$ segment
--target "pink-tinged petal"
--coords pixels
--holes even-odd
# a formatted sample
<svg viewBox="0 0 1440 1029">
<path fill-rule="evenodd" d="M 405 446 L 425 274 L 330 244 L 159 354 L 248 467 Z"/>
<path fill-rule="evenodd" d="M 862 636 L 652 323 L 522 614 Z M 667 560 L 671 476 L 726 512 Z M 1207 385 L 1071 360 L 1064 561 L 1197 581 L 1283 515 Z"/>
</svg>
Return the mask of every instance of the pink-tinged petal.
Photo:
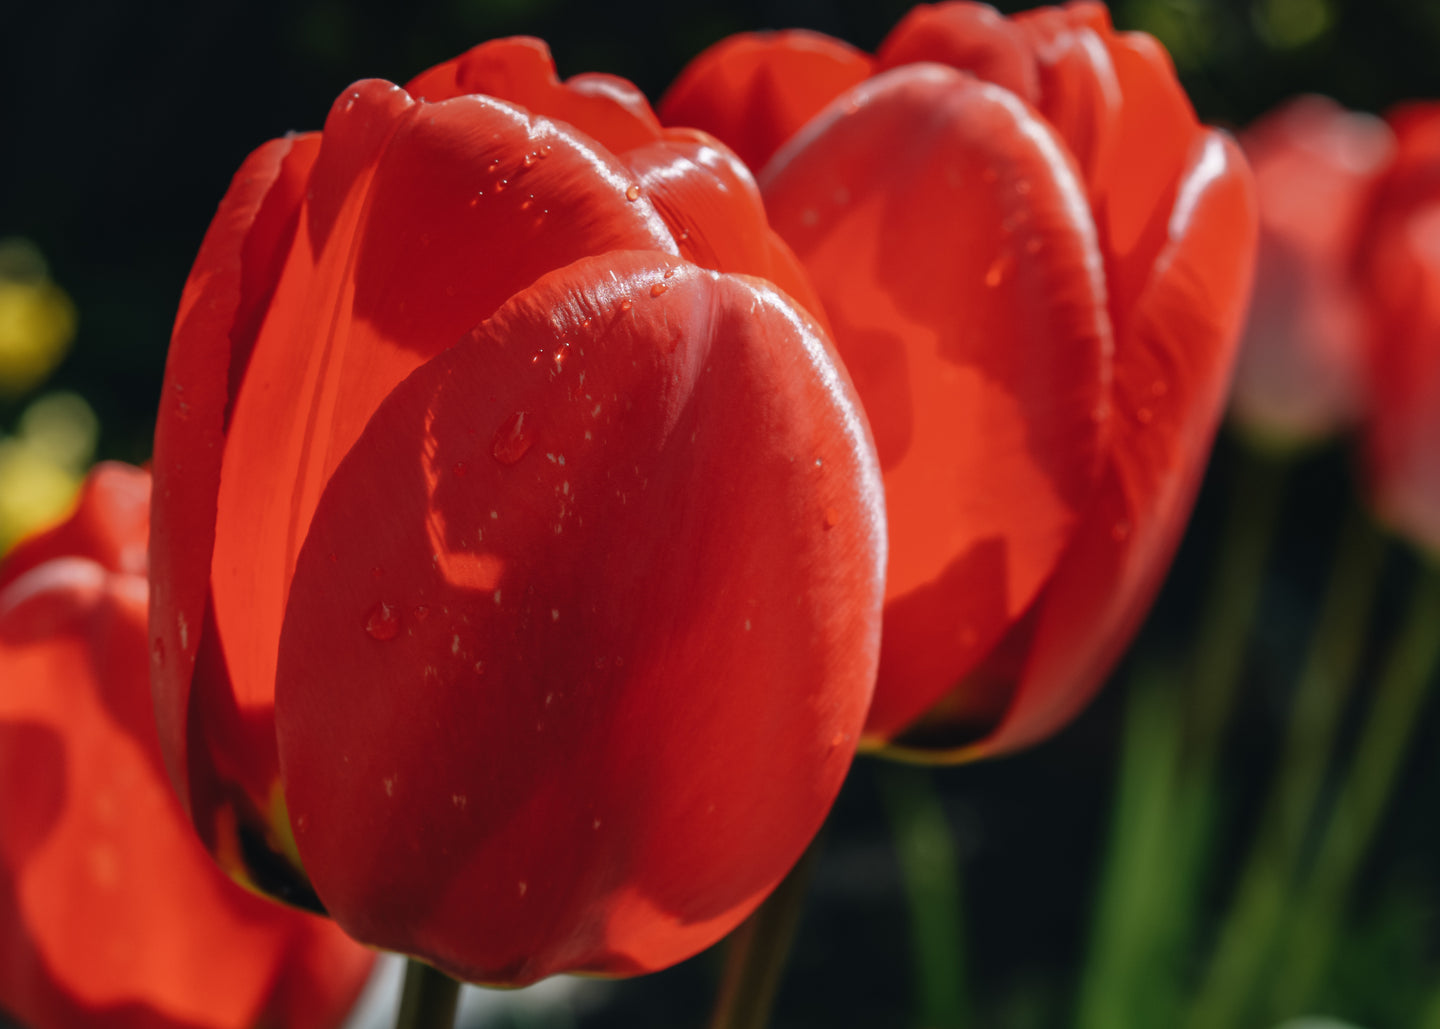
<svg viewBox="0 0 1440 1029">
<path fill-rule="evenodd" d="M 1221 133 L 1207 130 L 1192 149 L 1167 226 L 1167 241 L 1128 322 L 1118 327 L 1115 368 L 1115 418 L 1109 466 L 1075 541 L 1037 604 L 1030 652 L 1006 719 L 966 756 L 1015 750 L 1044 738 L 1071 719 L 1089 700 L 1133 636 L 1163 578 L 1187 520 L 1224 403 L 1253 273 L 1258 221 L 1253 180 L 1236 144 Z"/>
<path fill-rule="evenodd" d="M 236 175 L 205 238 L 183 294 L 169 353 L 157 423 L 150 551 L 151 580 L 152 683 L 162 751 L 182 805 L 191 812 L 189 713 L 192 681 L 208 599 L 214 517 L 227 415 L 298 225 L 300 202 L 320 145 L 318 136 L 303 136 L 271 141 L 252 153 Z"/>
<path fill-rule="evenodd" d="M 268 1011 L 276 1024 L 302 1029 L 326 1029 L 340 1023 L 366 978 L 372 957 L 331 925 L 270 904 L 235 886 L 219 871 L 195 837 L 163 770 L 150 703 L 144 577 L 112 573 L 84 558 L 60 558 L 35 567 L 0 591 L 0 833 L 0 1006 L 34 1029 L 65 1029 L 80 1025 L 109 1029 L 250 1029 Z M 283 996 L 305 993 L 325 998 L 324 1004 L 276 1003 Z"/>
<path fill-rule="evenodd" d="M 86 557 L 110 571 L 146 575 L 146 553 L 149 525 L 150 474 L 144 470 L 116 462 L 102 462 L 93 468 L 82 487 L 74 510 L 66 521 L 44 532 L 21 541 L 0 561 L 0 587 L 27 571 L 53 558 L 64 556 Z"/>
<path fill-rule="evenodd" d="M 733 152 L 707 133 L 693 129 L 667 129 L 663 141 L 627 152 L 621 157 L 672 232 L 682 256 L 699 266 L 723 272 L 746 274 L 769 280 L 824 324 L 823 311 L 808 278 L 791 250 L 769 225 L 760 193 L 749 170 Z"/>
<path fill-rule="evenodd" d="M 805 264 L 835 329 L 836 343 L 867 410 L 884 470 L 891 544 L 880 680 L 866 733 L 881 738 L 895 734 L 975 667 L 1046 582 L 1067 545 L 1098 473 L 1108 396 L 1111 341 L 1099 249 L 1082 187 L 1056 136 L 1009 91 L 939 65 L 911 65 L 883 74 L 838 100 L 775 158 L 761 184 L 772 222 Z"/>
<path fill-rule="evenodd" d="M 652 253 L 614 253 L 565 267 L 517 296 L 462 344 L 423 365 L 390 395 L 329 482 L 299 558 L 281 644 L 276 716 L 289 810 L 304 863 L 329 912 L 357 938 L 419 955 L 466 979 L 517 985 L 564 969 L 627 975 L 664 967 L 715 941 L 755 907 L 807 845 L 842 781 L 864 720 L 877 660 L 885 536 L 879 473 L 857 401 L 814 324 L 765 282 L 713 273 Z"/>
<path fill-rule="evenodd" d="M 375 81 L 356 84 L 333 107 L 291 245 L 233 405 L 215 504 L 211 608 L 190 623 L 191 631 L 212 624 L 196 680 L 208 694 L 184 707 L 192 735 L 203 736 L 214 771 L 214 815 L 193 812 L 203 835 L 218 851 L 249 822 L 268 827 L 267 848 L 284 849 L 283 819 L 277 812 L 278 768 L 270 726 L 276 649 L 293 564 L 324 483 L 381 400 L 409 372 L 456 341 L 510 296 L 549 270 L 587 254 L 623 247 L 675 250 L 669 231 L 623 167 L 577 132 L 489 97 L 465 96 L 433 105 L 417 103 L 391 84 Z"/>
<path fill-rule="evenodd" d="M 1361 414 L 1366 326 L 1362 298 L 1354 278 L 1353 257 L 1376 179 L 1393 155 L 1394 143 L 1388 127 L 1372 116 L 1350 112 L 1324 97 L 1306 96 L 1290 102 L 1250 127 L 1240 139 L 1256 177 L 1261 233 L 1255 293 L 1237 372 L 1231 410 L 1248 432 L 1267 441 L 1291 445 L 1319 439 L 1344 429 Z"/>
<path fill-rule="evenodd" d="M 1036 106 L 1066 144 L 1081 169 L 1090 195 L 1095 199 L 1106 194 L 1119 140 L 1124 99 L 1116 70 L 1104 40 L 1110 35 L 1108 16 L 1100 6 L 1100 20 L 1077 17 L 1081 11 L 1073 7 L 1048 7 L 1020 13 L 1014 24 L 1027 35 L 1037 63 L 1041 94 Z"/>
<path fill-rule="evenodd" d="M 916 5 L 894 28 L 882 43 L 877 53 L 877 72 L 905 64 L 924 62 L 940 63 L 965 71 L 1009 90 L 1033 106 L 1040 99 L 1040 82 L 1035 58 L 1019 25 L 1002 15 L 989 5 L 961 0 L 950 0 L 944 3 Z"/>
<path fill-rule="evenodd" d="M 1112 319 L 1118 326 L 1130 320 L 1141 293 L 1147 288 L 1162 249 L 1169 245 L 1171 212 L 1177 201 L 1177 190 L 1193 150 L 1203 134 L 1166 51 L 1154 38 L 1142 33 L 1122 33 L 1104 38 L 1124 100 L 1104 188 L 1092 197 L 1106 255 Z"/>
<path fill-rule="evenodd" d="M 436 102 L 469 94 L 482 94 L 504 100 L 551 119 L 570 123 L 616 154 L 660 139 L 661 127 L 643 94 L 627 80 L 606 74 L 585 73 L 560 82 L 547 43 L 532 37 L 514 37 L 484 42 L 464 54 L 423 73 L 407 83 L 406 92 L 418 99 Z"/>
<path fill-rule="evenodd" d="M 696 127 L 710 133 L 730 147 L 757 174 L 781 145 L 833 99 L 869 77 L 875 69 L 872 57 L 838 40 L 802 29 L 771 33 L 748 33 L 731 36 L 700 53 L 684 70 L 662 98 L 658 111 L 664 125 Z"/>
</svg>

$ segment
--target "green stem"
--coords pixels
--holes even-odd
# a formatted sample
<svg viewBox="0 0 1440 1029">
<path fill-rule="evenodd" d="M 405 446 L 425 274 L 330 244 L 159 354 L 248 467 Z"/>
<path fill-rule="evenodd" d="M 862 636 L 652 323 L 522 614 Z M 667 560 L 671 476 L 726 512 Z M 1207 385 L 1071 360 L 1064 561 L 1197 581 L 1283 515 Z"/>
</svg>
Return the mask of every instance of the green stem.
<svg viewBox="0 0 1440 1029">
<path fill-rule="evenodd" d="M 420 961 L 410 958 L 407 963 L 402 995 L 395 1029 L 453 1029 L 461 983 Z"/>
<path fill-rule="evenodd" d="M 1426 565 L 1420 570 L 1407 613 L 1382 670 L 1373 705 L 1345 775 L 1309 875 L 1305 879 L 1285 943 L 1273 993 L 1274 1011 L 1289 1014 L 1310 1001 L 1329 965 L 1350 889 L 1374 836 L 1406 754 L 1431 680 L 1440 661 L 1440 567 Z"/>
<path fill-rule="evenodd" d="M 1184 854 L 1172 829 L 1176 760 L 1182 724 L 1173 678 L 1150 664 L 1137 663 L 1132 677 L 1110 833 L 1077 1006 L 1076 1025 L 1081 1029 L 1135 1029 L 1168 1023 L 1155 1006 L 1164 1002 L 1157 993 L 1167 963 L 1157 946 L 1170 936 L 1164 919 L 1174 914 L 1174 877 Z"/>
<path fill-rule="evenodd" d="M 1343 528 L 1322 607 L 1296 689 L 1282 756 L 1261 816 L 1259 833 L 1217 937 L 1216 947 L 1189 1019 L 1190 1029 L 1221 1029 L 1241 1023 L 1257 987 L 1274 959 L 1273 950 L 1291 889 L 1298 876 L 1307 835 L 1315 820 L 1320 794 L 1338 730 L 1363 649 L 1370 612 L 1387 544 L 1360 508 L 1352 507 Z"/>
<path fill-rule="evenodd" d="M 799 921 L 807 890 L 821 847 L 821 836 L 817 836 L 796 865 L 755 912 L 732 933 L 729 941 L 725 969 L 709 1029 L 763 1029 L 767 1025 Z"/>
<path fill-rule="evenodd" d="M 1208 785 L 1236 699 L 1250 633 L 1259 604 L 1267 559 L 1278 527 L 1288 463 L 1241 447 L 1238 456 L 1230 504 L 1213 579 L 1204 606 L 1191 657 L 1191 680 L 1188 693 L 1186 764 L 1187 778 Z"/>
<path fill-rule="evenodd" d="M 1267 556 L 1278 528 L 1288 464 L 1241 447 L 1231 485 L 1229 505 L 1214 574 L 1200 616 L 1183 697 L 1176 698 L 1175 678 L 1156 669 L 1136 668 L 1126 727 L 1111 831 L 1100 882 L 1086 966 L 1081 978 L 1077 1025 L 1082 1029 L 1142 1029 L 1173 1021 L 1179 1004 L 1179 969 L 1193 935 L 1213 813 L 1213 780 L 1224 735 L 1233 711 L 1249 635 L 1259 605 Z"/>
<path fill-rule="evenodd" d="M 927 1029 L 962 1029 L 969 1024 L 962 921 L 959 865 L 949 826 L 930 769 L 889 764 L 877 769 L 877 778 L 890 820 L 908 905 L 914 963 L 917 1022 Z"/>
</svg>

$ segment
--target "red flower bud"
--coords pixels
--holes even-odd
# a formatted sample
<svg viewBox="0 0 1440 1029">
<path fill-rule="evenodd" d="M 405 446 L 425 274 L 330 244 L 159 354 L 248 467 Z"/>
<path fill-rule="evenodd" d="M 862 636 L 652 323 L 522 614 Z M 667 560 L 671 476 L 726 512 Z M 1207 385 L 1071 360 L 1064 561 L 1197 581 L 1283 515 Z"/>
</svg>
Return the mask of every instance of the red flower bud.
<svg viewBox="0 0 1440 1029">
<path fill-rule="evenodd" d="M 464 979 L 518 985 L 561 970 L 627 975 L 664 967 L 712 943 L 747 915 L 784 874 L 816 831 L 849 766 L 870 697 L 878 651 L 885 539 L 880 478 L 866 426 L 793 254 L 767 227 L 759 195 L 745 166 L 703 132 L 664 130 L 630 84 L 604 75 L 558 81 L 543 43 L 509 39 L 481 46 L 401 87 L 371 80 L 345 91 L 321 132 L 267 143 L 246 162 L 215 218 L 185 291 L 169 358 L 155 449 L 153 676 L 167 766 L 201 837 L 231 872 L 293 901 L 321 906 L 358 939 L 419 956 Z"/>
<path fill-rule="evenodd" d="M 20 545 L 0 568 L 0 792 L 0 1008 L 36 1029 L 77 1026 L 245 1029 L 261 1024 L 298 1029 L 336 1026 L 353 1003 L 370 967 L 371 955 L 321 919 L 266 903 L 227 880 L 198 843 L 166 780 L 153 720 L 148 680 L 145 561 L 149 475 L 125 465 L 100 465 L 90 476 L 75 515 L 60 527 Z"/>
<path fill-rule="evenodd" d="M 1015 749 L 1052 733 L 1084 705 L 1126 645 L 1153 597 L 1188 516 L 1227 387 L 1253 266 L 1255 215 L 1250 176 L 1232 140 L 1199 126 L 1163 49 L 1149 36 L 1114 32 L 1103 5 L 1083 2 L 1005 18 L 986 6 L 960 2 L 916 7 L 870 57 L 807 32 L 740 36 L 719 43 L 688 66 L 661 104 L 662 118 L 710 130 L 753 162 L 771 221 L 808 270 L 874 429 L 885 480 L 891 538 L 880 677 L 866 733 L 873 742 L 949 759 Z"/>
</svg>

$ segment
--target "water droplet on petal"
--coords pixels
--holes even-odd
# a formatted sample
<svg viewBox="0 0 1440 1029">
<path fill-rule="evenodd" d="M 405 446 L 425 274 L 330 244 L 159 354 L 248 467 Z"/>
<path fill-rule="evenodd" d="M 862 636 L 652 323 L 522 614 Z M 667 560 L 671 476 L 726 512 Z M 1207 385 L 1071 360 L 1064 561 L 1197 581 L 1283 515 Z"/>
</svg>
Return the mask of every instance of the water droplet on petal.
<svg viewBox="0 0 1440 1029">
<path fill-rule="evenodd" d="M 519 461 L 530 448 L 533 441 L 533 428 L 525 412 L 515 412 L 500 425 L 495 434 L 492 447 L 492 453 L 495 459 L 504 464 L 513 464 Z"/>
<path fill-rule="evenodd" d="M 394 607 L 387 603 L 381 602 L 370 611 L 364 626 L 366 633 L 378 641 L 386 641 L 394 639 L 398 633 L 400 624 L 399 616 Z"/>
<path fill-rule="evenodd" d="M 639 199 L 641 191 L 638 185 L 631 185 L 626 191 L 626 200 L 633 202 Z"/>
<path fill-rule="evenodd" d="M 633 305 L 631 300 L 625 299 L 621 301 L 619 307 L 622 312 L 630 310 Z"/>
<path fill-rule="evenodd" d="M 827 530 L 833 529 L 838 523 L 840 515 L 837 509 L 832 507 L 826 509 L 824 513 L 823 520 L 824 528 Z"/>
<path fill-rule="evenodd" d="M 663 277 L 668 280 L 674 276 L 676 269 L 673 267 L 667 269 L 664 273 Z"/>
<path fill-rule="evenodd" d="M 668 287 L 662 282 L 652 284 L 650 291 L 650 295 L 653 297 L 658 297 L 662 295 L 666 292 Z"/>
</svg>

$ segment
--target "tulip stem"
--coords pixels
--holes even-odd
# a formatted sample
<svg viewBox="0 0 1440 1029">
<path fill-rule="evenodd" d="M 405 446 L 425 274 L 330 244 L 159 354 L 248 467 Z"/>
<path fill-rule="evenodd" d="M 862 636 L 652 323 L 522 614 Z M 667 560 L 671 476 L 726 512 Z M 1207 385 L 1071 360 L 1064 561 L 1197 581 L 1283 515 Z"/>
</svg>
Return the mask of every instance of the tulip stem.
<svg viewBox="0 0 1440 1029">
<path fill-rule="evenodd" d="M 732 933 L 729 941 L 724 972 L 710 1029 L 763 1029 L 768 1023 L 798 924 L 806 894 L 821 847 L 821 836 L 816 836 L 796 865 L 754 913 Z"/>
<path fill-rule="evenodd" d="M 1363 651 L 1367 625 L 1386 550 L 1386 539 L 1359 507 L 1353 504 L 1343 529 L 1320 613 L 1295 691 L 1284 749 L 1259 823 L 1259 832 L 1219 932 L 1213 955 L 1188 1023 L 1194 1029 L 1218 1029 L 1242 1023 L 1256 988 L 1275 958 L 1274 948 L 1292 887 L 1300 871 L 1306 842 L 1315 820 L 1321 791 L 1339 727 Z"/>
<path fill-rule="evenodd" d="M 407 960 L 402 996 L 396 1022 L 396 1029 L 453 1029 L 458 1003 L 460 983 L 429 965 L 412 958 Z"/>
<path fill-rule="evenodd" d="M 1278 527 L 1288 462 L 1241 446 L 1214 576 L 1209 588 L 1191 658 L 1191 680 L 1188 691 L 1186 777 L 1202 788 L 1208 787 L 1235 701 L 1251 629 L 1258 609 L 1268 555 Z"/>
<path fill-rule="evenodd" d="M 888 811 L 908 903 L 913 954 L 917 1006 L 915 1023 L 928 1029 L 962 1029 L 969 1024 L 962 925 L 959 864 L 951 830 L 933 781 L 933 772 L 927 768 L 888 765 L 878 769 L 878 782 Z"/>
<path fill-rule="evenodd" d="M 1428 564 L 1421 566 L 1408 611 L 1382 667 L 1374 702 L 1343 778 L 1308 877 L 1304 878 L 1281 951 L 1282 964 L 1274 971 L 1273 1009 L 1289 1014 L 1309 1002 L 1329 965 L 1351 886 L 1375 834 L 1407 752 L 1430 684 L 1440 663 L 1440 566 Z"/>
</svg>

